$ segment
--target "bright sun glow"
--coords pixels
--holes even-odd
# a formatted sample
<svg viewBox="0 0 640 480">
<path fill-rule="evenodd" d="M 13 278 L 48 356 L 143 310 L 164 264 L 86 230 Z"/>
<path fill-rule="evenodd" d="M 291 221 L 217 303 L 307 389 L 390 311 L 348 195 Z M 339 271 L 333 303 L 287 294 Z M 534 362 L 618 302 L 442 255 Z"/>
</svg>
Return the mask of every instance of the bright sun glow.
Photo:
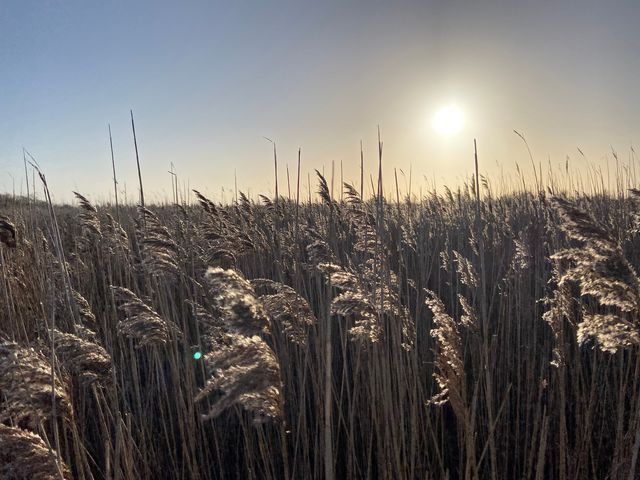
<svg viewBox="0 0 640 480">
<path fill-rule="evenodd" d="M 433 118 L 432 123 L 434 130 L 442 136 L 449 137 L 459 133 L 464 124 L 464 115 L 460 108 L 454 105 L 449 105 L 441 108 L 437 111 Z"/>
</svg>

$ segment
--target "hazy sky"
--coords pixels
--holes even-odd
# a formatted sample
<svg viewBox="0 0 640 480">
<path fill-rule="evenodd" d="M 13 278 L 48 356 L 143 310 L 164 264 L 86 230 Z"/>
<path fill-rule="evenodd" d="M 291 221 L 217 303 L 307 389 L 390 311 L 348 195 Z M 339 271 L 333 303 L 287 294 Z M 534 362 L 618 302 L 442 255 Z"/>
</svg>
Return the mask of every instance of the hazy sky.
<svg viewBox="0 0 640 480">
<path fill-rule="evenodd" d="M 173 161 L 181 180 L 219 200 L 222 186 L 232 192 L 236 170 L 239 188 L 252 194 L 273 192 L 272 149 L 263 136 L 276 139 L 281 167 L 280 190 L 286 194 L 285 164 L 289 164 L 293 184 L 298 146 L 302 148 L 303 191 L 306 196 L 306 173 L 318 167 L 330 175 L 332 161 L 336 161 L 336 181 L 342 160 L 345 180 L 359 180 L 359 141 L 363 140 L 367 170 L 375 170 L 377 124 L 383 133 L 386 183 L 391 184 L 394 166 L 413 173 L 415 193 L 426 176 L 430 182 L 455 184 L 472 170 L 473 137 L 478 138 L 481 168 L 497 182 L 499 170 L 514 175 L 516 164 L 531 170 L 526 148 L 512 130 L 524 132 L 537 161 L 563 163 L 568 154 L 574 164 L 603 161 L 613 147 L 626 159 L 630 146 L 640 141 L 640 2 L 567 1 L 487 1 L 359 2 L 179 1 L 0 0 L 0 191 L 24 188 L 22 145 L 40 162 L 57 200 L 67 200 L 74 188 L 98 200 L 108 200 L 112 186 L 107 124 L 111 122 L 120 186 L 132 201 L 136 198 L 136 174 L 128 109 L 134 110 L 145 187 L 151 200 L 168 196 L 170 189 L 169 165 Z M 439 107 L 454 102 L 466 115 L 461 133 L 446 139 L 434 132 L 430 120 Z M 579 146 L 588 158 L 577 155 Z"/>
</svg>

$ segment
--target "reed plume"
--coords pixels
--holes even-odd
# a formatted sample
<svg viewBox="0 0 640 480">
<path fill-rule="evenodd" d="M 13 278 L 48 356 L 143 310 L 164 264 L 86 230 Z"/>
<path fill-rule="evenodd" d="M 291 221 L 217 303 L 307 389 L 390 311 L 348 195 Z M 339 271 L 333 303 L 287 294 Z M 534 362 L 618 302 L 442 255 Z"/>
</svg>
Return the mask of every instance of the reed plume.
<svg viewBox="0 0 640 480">
<path fill-rule="evenodd" d="M 444 305 L 435 292 L 426 289 L 426 296 L 425 303 L 432 312 L 434 328 L 431 329 L 430 333 L 436 344 L 433 376 L 438 386 L 440 391 L 429 400 L 428 404 L 438 406 L 449 403 L 456 417 L 458 424 L 461 429 L 465 447 L 465 478 L 476 478 L 476 457 L 474 419 L 473 408 L 467 404 L 467 380 L 465 371 L 461 336 L 456 321 L 447 313 Z"/>
<path fill-rule="evenodd" d="M 0 477 L 4 480 L 58 480 L 62 479 L 69 480 L 73 478 L 67 465 L 57 458 L 55 451 L 51 450 L 37 434 L 17 428 L 0 424 Z"/>
<path fill-rule="evenodd" d="M 125 313 L 126 318 L 118 323 L 117 330 L 118 334 L 136 340 L 138 344 L 137 348 L 149 345 L 149 346 L 166 344 L 172 338 L 172 334 L 179 335 L 180 331 L 175 325 L 168 322 L 160 317 L 157 312 L 147 305 L 136 295 L 131 291 L 123 287 L 111 286 L 112 291 L 120 304 L 119 309 Z"/>
<path fill-rule="evenodd" d="M 79 193 L 74 191 L 73 193 L 80 204 L 80 211 L 79 215 L 80 223 L 83 232 L 83 236 L 87 239 L 92 238 L 101 238 L 102 236 L 101 228 L 97 210 L 88 199 Z"/>
<path fill-rule="evenodd" d="M 445 306 L 435 292 L 426 290 L 427 296 L 425 302 L 433 314 L 433 323 L 435 327 L 430 332 L 436 343 L 436 357 L 435 364 L 436 370 L 433 375 L 440 389 L 439 393 L 431 399 L 431 403 L 439 405 L 449 402 L 457 416 L 461 419 L 466 419 L 466 392 L 464 363 L 462 355 L 462 342 L 457 323 L 446 311 Z"/>
<path fill-rule="evenodd" d="M 580 248 L 567 248 L 556 253 L 552 257 L 559 265 L 561 273 L 558 285 L 571 282 L 579 286 L 581 296 L 594 298 L 600 307 L 609 311 L 605 312 L 591 311 L 589 306 L 585 304 L 585 312 L 577 327 L 577 336 L 581 344 L 593 337 L 601 350 L 614 353 L 619 349 L 640 345 L 640 281 L 635 270 L 626 258 L 619 243 L 607 229 L 599 224 L 587 213 L 565 198 L 553 197 L 553 203 L 564 221 L 562 228 L 570 239 L 580 243 Z"/>
<path fill-rule="evenodd" d="M 109 381 L 111 372 L 112 364 L 111 357 L 102 346 L 94 342 L 69 333 L 65 333 L 55 330 L 54 332 L 56 344 L 56 355 L 59 360 L 62 367 L 75 377 L 77 377 L 80 383 L 87 385 L 96 383 L 103 384 Z"/>
<path fill-rule="evenodd" d="M 138 206 L 138 214 L 139 218 L 137 231 L 140 238 L 143 264 L 151 274 L 161 276 L 165 275 L 174 276 L 179 276 L 180 270 L 178 263 L 178 259 L 180 254 L 180 248 L 171 235 L 169 231 L 160 221 L 157 215 L 145 207 Z"/>
<path fill-rule="evenodd" d="M 106 223 L 103 229 L 105 235 L 106 245 L 112 255 L 119 253 L 128 254 L 130 250 L 128 235 L 122 226 L 115 220 L 111 214 L 107 213 L 105 215 L 106 219 Z"/>
<path fill-rule="evenodd" d="M 94 314 L 88 301 L 76 290 L 72 289 L 71 293 L 76 305 L 78 312 L 83 323 L 91 327 L 95 327 L 96 319 Z"/>
<path fill-rule="evenodd" d="M 259 423 L 268 420 L 276 420 L 282 417 L 282 401 L 281 397 L 282 383 L 278 361 L 273 351 L 259 335 L 270 332 L 270 321 L 251 284 L 236 271 L 210 267 L 205 276 L 209 288 L 210 298 L 225 323 L 221 324 L 214 319 L 200 311 L 200 320 L 205 327 L 204 340 L 210 351 L 204 354 L 204 363 L 209 377 L 204 387 L 195 398 L 198 403 L 218 391 L 218 398 L 214 398 L 207 414 L 202 415 L 204 420 L 215 418 L 237 402 L 254 415 L 254 421 Z M 214 328 L 206 328 L 207 323 Z"/>
<path fill-rule="evenodd" d="M 15 226 L 8 218 L 0 216 L 0 242 L 11 248 L 15 248 L 17 245 L 17 235 Z"/>
<path fill-rule="evenodd" d="M 203 420 L 215 418 L 228 408 L 236 403 L 254 414 L 254 421 L 259 423 L 265 420 L 276 420 L 282 417 L 282 412 L 280 368 L 274 353 L 259 336 L 247 337 L 235 332 L 226 334 L 214 343 L 216 348 L 204 355 L 205 368 L 210 375 L 205 386 L 193 400 L 198 402 L 211 397 L 211 393 L 220 392 L 211 402 L 207 413 L 202 416 Z"/>
<path fill-rule="evenodd" d="M 212 267 L 206 272 L 205 279 L 209 287 L 210 299 L 221 311 L 227 328 L 247 337 L 251 337 L 270 332 L 270 325 L 268 316 L 262 304 L 257 300 L 255 292 L 250 282 L 245 279 L 235 270 L 227 270 L 217 267 Z"/>
<path fill-rule="evenodd" d="M 270 319 L 277 324 L 281 326 L 284 333 L 287 338 L 294 343 L 303 346 L 307 344 L 307 340 L 309 328 L 316 324 L 316 318 L 307 301 L 291 287 L 278 282 L 266 279 L 255 279 L 250 282 L 256 288 L 274 291 L 274 293 L 265 293 L 259 297 Z"/>
<path fill-rule="evenodd" d="M 49 361 L 43 355 L 32 348 L 23 347 L 15 343 L 4 342 L 0 344 L 0 422 L 10 422 L 15 425 L 38 432 L 42 422 L 48 422 L 52 417 L 54 411 L 52 401 L 55 401 L 55 417 L 69 421 L 72 417 L 72 407 L 71 400 L 67 392 L 66 381 L 54 372 L 52 378 L 52 367 Z"/>
<path fill-rule="evenodd" d="M 454 261 L 456 265 L 456 270 L 462 284 L 467 286 L 471 288 L 477 288 L 479 285 L 478 275 L 471 261 L 466 258 L 457 251 L 453 249 Z"/>
</svg>

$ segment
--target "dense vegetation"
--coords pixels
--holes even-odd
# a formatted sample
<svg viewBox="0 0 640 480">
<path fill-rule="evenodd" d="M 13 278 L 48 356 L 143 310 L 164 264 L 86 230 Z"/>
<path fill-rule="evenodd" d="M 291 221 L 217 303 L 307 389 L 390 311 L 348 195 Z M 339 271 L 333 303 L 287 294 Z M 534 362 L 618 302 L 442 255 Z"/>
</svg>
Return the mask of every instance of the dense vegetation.
<svg viewBox="0 0 640 480">
<path fill-rule="evenodd" d="M 272 478 L 475 478 L 512 479 L 638 478 L 640 441 L 640 299 L 637 201 L 623 190 L 616 195 L 571 196 L 520 193 L 496 197 L 473 183 L 455 192 L 389 203 L 379 196 L 365 202 L 351 185 L 336 199 L 321 176 L 318 203 L 285 199 L 252 201 L 241 195 L 233 205 L 216 205 L 197 192 L 177 204 L 142 207 L 95 205 L 78 193 L 79 207 L 58 206 L 23 198 L 3 197 L 0 201 L 0 409 L 0 477 L 7 478 L 147 479 Z"/>
</svg>

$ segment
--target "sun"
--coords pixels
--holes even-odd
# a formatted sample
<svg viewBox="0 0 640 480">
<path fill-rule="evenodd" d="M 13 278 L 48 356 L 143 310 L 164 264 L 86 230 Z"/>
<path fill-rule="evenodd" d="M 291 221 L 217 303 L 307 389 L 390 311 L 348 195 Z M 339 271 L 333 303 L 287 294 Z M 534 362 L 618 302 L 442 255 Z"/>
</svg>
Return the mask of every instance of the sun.
<svg viewBox="0 0 640 480">
<path fill-rule="evenodd" d="M 447 105 L 440 108 L 433 117 L 432 122 L 433 129 L 442 136 L 446 137 L 450 137 L 460 132 L 464 125 L 464 115 L 461 109 L 454 105 Z"/>
</svg>

